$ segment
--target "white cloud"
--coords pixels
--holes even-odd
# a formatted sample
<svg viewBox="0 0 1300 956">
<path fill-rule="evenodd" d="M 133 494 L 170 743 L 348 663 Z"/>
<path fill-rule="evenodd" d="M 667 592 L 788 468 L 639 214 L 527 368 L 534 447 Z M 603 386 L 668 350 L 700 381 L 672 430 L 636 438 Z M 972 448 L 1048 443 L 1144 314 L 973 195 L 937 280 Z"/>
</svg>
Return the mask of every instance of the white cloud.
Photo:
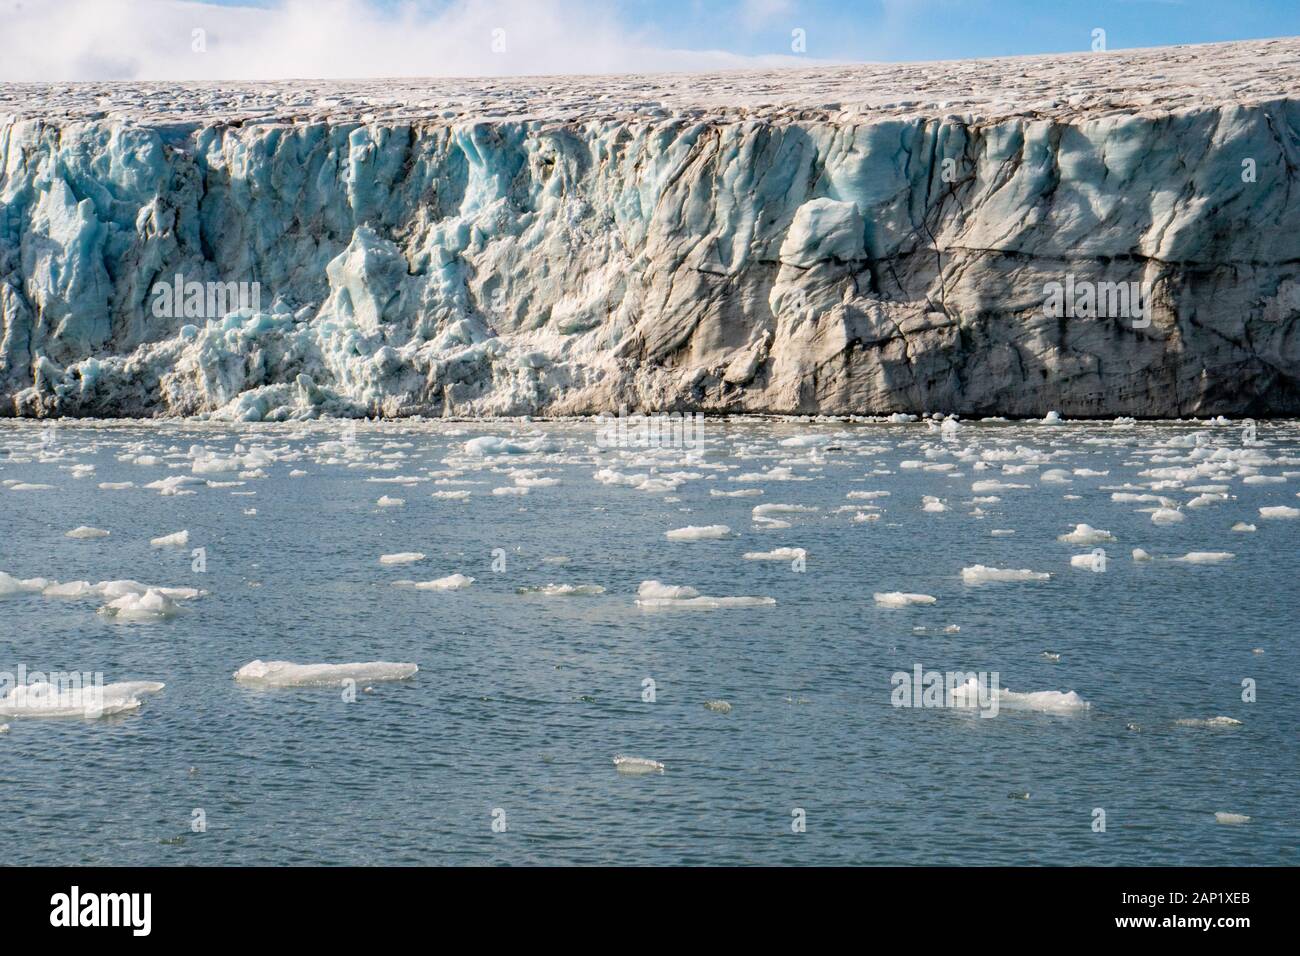
<svg viewBox="0 0 1300 956">
<path fill-rule="evenodd" d="M 412 0 L 382 7 L 372 0 L 281 0 L 270 8 L 229 6 L 173 0 L 0 0 L 0 36 L 30 38 L 20 43 L 8 42 L 0 66 L 2 80 L 137 80 L 340 78 L 638 72 L 770 67 L 809 64 L 808 58 L 791 56 L 745 56 L 718 50 L 680 50 L 657 45 L 651 35 L 631 30 L 598 0 L 458 0 L 438 5 Z M 750 0 L 760 14 L 783 6 L 781 0 Z M 195 30 L 203 30 L 204 52 L 195 51 Z"/>
</svg>

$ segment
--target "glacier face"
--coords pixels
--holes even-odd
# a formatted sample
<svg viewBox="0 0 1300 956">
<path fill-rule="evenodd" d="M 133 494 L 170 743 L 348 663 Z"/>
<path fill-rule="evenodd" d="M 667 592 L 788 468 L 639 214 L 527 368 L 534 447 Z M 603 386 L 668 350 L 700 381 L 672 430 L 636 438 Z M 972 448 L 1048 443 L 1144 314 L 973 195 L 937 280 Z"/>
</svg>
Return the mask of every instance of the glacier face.
<svg viewBox="0 0 1300 956">
<path fill-rule="evenodd" d="M 484 108 L 485 90 L 458 95 L 451 109 L 396 109 L 367 100 L 302 110 L 291 86 L 265 93 L 270 109 L 230 107 L 219 90 L 196 84 L 183 95 L 217 102 L 226 119 L 193 108 L 156 111 L 131 87 L 13 91 L 0 105 L 0 414 L 99 416 L 199 415 L 251 421 L 332 415 L 458 415 L 578 414 L 637 409 L 849 414 L 940 411 L 971 415 L 1300 415 L 1300 116 L 1285 82 L 1300 77 L 1300 40 L 1189 49 L 965 64 L 993 88 L 1018 76 L 1042 76 L 1041 102 L 888 100 L 863 68 L 795 73 L 783 102 L 781 72 L 727 80 L 755 103 L 715 108 L 682 77 L 647 78 L 621 106 L 594 103 L 596 81 L 556 80 L 512 109 Z M 1047 315 L 1045 290 L 1056 282 L 1075 289 L 1135 282 L 1146 300 L 1142 315 Z M 1211 76 L 1197 102 L 1152 103 L 1113 75 L 1150 76 L 1176 59 L 1186 82 Z M 1222 86 L 1235 72 L 1252 76 L 1248 95 Z"/>
</svg>

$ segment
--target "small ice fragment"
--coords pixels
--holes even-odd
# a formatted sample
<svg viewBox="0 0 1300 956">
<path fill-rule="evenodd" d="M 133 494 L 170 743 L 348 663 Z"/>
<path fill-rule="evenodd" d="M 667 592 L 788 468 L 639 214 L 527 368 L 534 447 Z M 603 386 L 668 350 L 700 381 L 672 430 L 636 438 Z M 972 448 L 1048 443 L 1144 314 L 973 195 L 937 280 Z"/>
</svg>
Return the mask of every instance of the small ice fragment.
<svg viewBox="0 0 1300 956">
<path fill-rule="evenodd" d="M 1084 546 L 1106 542 L 1113 542 L 1117 539 L 1108 531 L 1097 529 L 1085 523 L 1075 525 L 1074 531 L 1058 536 L 1057 541 Z"/>
<path fill-rule="evenodd" d="M 371 662 L 335 664 L 300 664 L 284 661 L 264 661 L 257 659 L 239 668 L 234 674 L 235 681 L 252 685 L 267 687 L 339 686 L 348 681 L 363 683 L 404 680 L 413 676 L 420 669 L 413 663 Z"/>
<path fill-rule="evenodd" d="M 393 508 L 405 506 L 405 500 L 400 498 L 392 497 L 385 495 L 379 498 L 376 503 L 377 507 L 384 508 Z"/>
<path fill-rule="evenodd" d="M 1236 813 L 1224 812 L 1215 812 L 1216 823 L 1226 825 L 1238 825 L 1247 823 L 1251 820 L 1251 816 Z"/>
<path fill-rule="evenodd" d="M 1257 528 L 1256 525 L 1239 521 L 1232 526 L 1230 530 L 1234 532 L 1256 532 Z"/>
<path fill-rule="evenodd" d="M 665 532 L 665 536 L 668 540 L 677 541 L 694 541 L 722 539 L 730 535 L 731 529 L 725 525 L 710 525 L 708 526 L 688 526 Z"/>
<path fill-rule="evenodd" d="M 1002 569 L 978 565 L 962 568 L 963 583 L 970 585 L 979 585 L 991 582 L 1043 581 L 1050 580 L 1051 573 L 1037 572 L 1027 569 Z"/>
<path fill-rule="evenodd" d="M 0 701 L 0 716 L 15 717 L 78 717 L 92 719 L 135 710 L 142 705 L 141 696 L 160 692 L 165 686 L 162 682 L 144 681 L 129 681 L 77 687 L 40 682 L 16 685 Z"/>
<path fill-rule="evenodd" d="M 746 552 L 743 556 L 744 560 L 759 561 L 782 561 L 806 558 L 806 552 L 804 548 L 783 547 L 764 552 Z"/>
<path fill-rule="evenodd" d="M 878 592 L 873 595 L 875 603 L 883 607 L 896 608 L 902 608 L 919 605 L 933 605 L 938 601 L 934 596 L 918 593 L 896 592 Z"/>
<path fill-rule="evenodd" d="M 423 582 L 405 581 L 394 582 L 395 587 L 407 587 L 419 590 L 434 590 L 439 591 L 463 589 L 470 586 L 476 579 L 459 573 L 454 574 L 441 578 Z"/>
<path fill-rule="evenodd" d="M 1172 560 L 1179 562 L 1195 564 L 1212 564 L 1225 562 L 1234 558 L 1236 554 L 1229 552 L 1190 552 L 1183 556 Z"/>
<path fill-rule="evenodd" d="M 106 537 L 110 535 L 109 531 L 82 525 L 67 532 L 64 535 L 69 538 L 80 539 L 93 539 Z"/>
<path fill-rule="evenodd" d="M 1226 716 L 1218 716 L 1211 718 L 1184 718 L 1176 720 L 1175 724 L 1179 726 L 1191 727 L 1224 728 L 1240 726 L 1243 722 Z"/>
<path fill-rule="evenodd" d="M 732 709 L 732 705 L 728 702 L 724 700 L 711 700 L 705 702 L 704 707 L 713 712 L 725 714 L 730 713 Z"/>
<path fill-rule="evenodd" d="M 162 589 L 150 588 L 142 594 L 127 593 L 105 605 L 99 612 L 117 620 L 142 622 L 167 620 L 180 613 L 180 608 Z"/>
<path fill-rule="evenodd" d="M 599 585 L 589 584 L 582 585 L 564 584 L 556 584 L 552 583 L 544 586 L 526 587 L 517 588 L 517 593 L 524 594 L 534 594 L 551 597 L 558 596 L 595 596 L 605 592 L 605 588 Z"/>
<path fill-rule="evenodd" d="M 379 563 L 383 565 L 400 565 L 413 563 L 424 560 L 426 556 L 424 553 L 416 552 L 401 552 L 382 555 L 379 559 Z"/>
<path fill-rule="evenodd" d="M 1135 548 L 1132 552 L 1132 560 L 1136 562 L 1152 561 L 1152 556 L 1146 551 L 1140 548 Z"/>
<path fill-rule="evenodd" d="M 664 771 L 664 765 L 652 759 L 619 755 L 614 755 L 613 762 L 618 772 L 630 774 L 646 774 Z"/>
<path fill-rule="evenodd" d="M 1291 519 L 1300 518 L 1300 508 L 1285 506 L 1269 506 L 1259 508 L 1259 513 L 1261 518 L 1270 519 Z"/>
<path fill-rule="evenodd" d="M 150 545 L 155 548 L 170 547 L 183 547 L 188 544 L 189 536 L 188 530 L 183 530 L 178 532 L 153 538 L 150 541 Z"/>
<path fill-rule="evenodd" d="M 1165 508 L 1161 507 L 1154 510 L 1151 515 L 1151 522 L 1158 525 L 1172 524 L 1181 522 L 1185 520 L 1185 516 L 1182 512 L 1175 509 Z"/>
</svg>

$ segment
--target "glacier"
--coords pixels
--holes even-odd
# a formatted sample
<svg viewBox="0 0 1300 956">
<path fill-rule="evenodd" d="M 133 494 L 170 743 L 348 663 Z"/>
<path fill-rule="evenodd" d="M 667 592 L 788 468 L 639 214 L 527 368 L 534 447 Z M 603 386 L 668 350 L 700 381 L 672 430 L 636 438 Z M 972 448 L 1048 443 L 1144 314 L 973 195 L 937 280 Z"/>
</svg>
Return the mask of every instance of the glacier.
<svg viewBox="0 0 1300 956">
<path fill-rule="evenodd" d="M 205 417 L 218 420 L 279 421 L 327 416 L 568 416 L 636 410 L 723 413 L 1137 416 L 1300 415 L 1300 100 L 1300 39 L 958 62 L 687 75 L 356 82 L 6 84 L 0 99 L 0 416 Z M 1139 316 L 1051 315 L 1043 303 L 1053 282 L 1071 288 L 1134 283 L 1146 296 Z"/>
</svg>

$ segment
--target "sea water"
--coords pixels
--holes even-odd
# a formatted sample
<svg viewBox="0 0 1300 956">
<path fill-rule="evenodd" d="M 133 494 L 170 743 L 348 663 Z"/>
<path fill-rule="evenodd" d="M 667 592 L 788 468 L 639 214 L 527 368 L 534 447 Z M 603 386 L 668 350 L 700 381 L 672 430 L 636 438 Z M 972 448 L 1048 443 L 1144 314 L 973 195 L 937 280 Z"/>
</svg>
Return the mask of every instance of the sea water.
<svg viewBox="0 0 1300 956">
<path fill-rule="evenodd" d="M 94 718 L 11 715 L 0 739 L 0 833 L 6 864 L 1285 864 L 1297 862 L 1300 519 L 1300 429 L 1293 424 L 883 423 L 709 420 L 685 447 L 638 448 L 600 440 L 593 422 L 214 424 L 198 422 L 0 424 L 0 570 L 16 581 L 0 599 L 0 670 L 95 672 L 105 680 L 162 682 L 132 710 Z M 1078 699 L 1086 708 L 1002 707 L 992 720 L 955 707 L 895 707 L 891 677 L 923 670 L 994 673 L 1011 701 Z M 233 679 L 250 662 L 415 664 L 383 679 L 280 688 Z M 99 582 L 136 581 L 175 612 L 138 619 L 107 613 Z M 990 581 L 978 566 L 1034 576 Z M 1179 512 L 1183 520 L 1152 521 L 1156 509 Z"/>
</svg>

